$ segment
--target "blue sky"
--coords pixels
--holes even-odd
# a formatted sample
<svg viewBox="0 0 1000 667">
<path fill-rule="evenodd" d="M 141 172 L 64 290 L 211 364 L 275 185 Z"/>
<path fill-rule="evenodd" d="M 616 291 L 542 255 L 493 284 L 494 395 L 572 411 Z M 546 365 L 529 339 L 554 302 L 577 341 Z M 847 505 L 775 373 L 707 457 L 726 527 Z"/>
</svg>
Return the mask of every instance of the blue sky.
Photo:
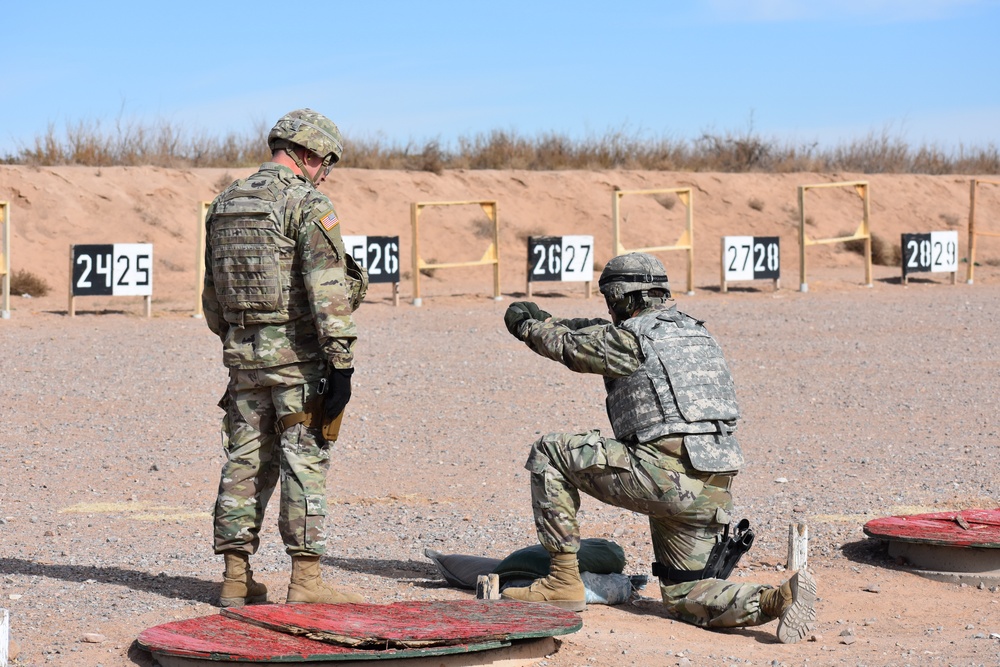
<svg viewBox="0 0 1000 667">
<path fill-rule="evenodd" d="M 309 106 L 330 116 L 350 139 L 381 137 L 390 142 L 442 140 L 503 128 L 530 136 L 549 131 L 580 138 L 615 132 L 691 140 L 706 131 L 740 132 L 752 127 L 764 137 L 830 145 L 885 131 L 914 145 L 926 143 L 946 148 L 1000 144 L 1000 0 L 620 0 L 616 2 L 374 0 L 328 3 L 128 2 L 38 2 L 3 3 L 3 90 L 0 94 L 0 156 L 14 153 L 52 126 L 58 134 L 82 120 L 110 131 L 118 120 L 155 126 L 167 122 L 191 136 L 251 132 L 294 108 Z"/>
</svg>

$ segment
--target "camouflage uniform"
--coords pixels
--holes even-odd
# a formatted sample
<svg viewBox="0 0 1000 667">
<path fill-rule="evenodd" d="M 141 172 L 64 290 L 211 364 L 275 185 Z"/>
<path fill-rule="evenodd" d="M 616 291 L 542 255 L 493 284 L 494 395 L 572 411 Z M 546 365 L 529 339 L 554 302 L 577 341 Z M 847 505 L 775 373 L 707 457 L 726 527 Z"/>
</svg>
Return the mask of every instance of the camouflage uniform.
<svg viewBox="0 0 1000 667">
<path fill-rule="evenodd" d="M 654 552 L 657 562 L 678 570 L 702 570 L 716 540 L 730 520 L 732 498 L 729 488 L 735 473 L 705 473 L 693 468 L 683 434 L 671 433 L 643 442 L 633 437 L 622 440 L 604 437 L 595 430 L 582 434 L 549 433 L 533 443 L 525 468 L 531 472 L 531 495 L 537 533 L 541 544 L 552 553 L 577 553 L 580 537 L 577 515 L 581 491 L 601 501 L 648 516 Z M 538 354 L 560 362 L 574 372 L 602 374 L 611 394 L 616 381 L 631 377 L 644 364 L 643 348 L 637 335 L 629 330 L 630 319 L 618 327 L 602 319 L 550 319 L 546 321 L 528 320 L 520 336 Z M 775 619 L 760 610 L 760 595 L 771 586 L 710 579 L 682 583 L 660 582 L 661 596 L 669 612 L 680 620 L 705 627 L 734 627 L 762 624 Z M 634 320 L 658 315 L 679 320 L 686 317 L 673 306 L 658 306 L 639 313 Z"/>
<path fill-rule="evenodd" d="M 282 483 L 278 527 L 289 555 L 322 555 L 325 550 L 326 483 L 330 454 L 319 428 L 298 423 L 276 434 L 276 422 L 286 415 L 301 412 L 315 399 L 329 368 L 352 369 L 356 330 L 351 314 L 359 299 L 355 284 L 347 274 L 346 255 L 333 203 L 304 177 L 277 163 L 267 162 L 251 177 L 235 182 L 214 201 L 206 217 L 207 239 L 203 304 L 207 324 L 223 341 L 223 361 L 230 371 L 229 385 L 220 405 L 226 413 L 222 423 L 222 442 L 226 453 L 215 510 L 214 551 L 255 553 L 266 505 L 279 479 Z"/>
</svg>

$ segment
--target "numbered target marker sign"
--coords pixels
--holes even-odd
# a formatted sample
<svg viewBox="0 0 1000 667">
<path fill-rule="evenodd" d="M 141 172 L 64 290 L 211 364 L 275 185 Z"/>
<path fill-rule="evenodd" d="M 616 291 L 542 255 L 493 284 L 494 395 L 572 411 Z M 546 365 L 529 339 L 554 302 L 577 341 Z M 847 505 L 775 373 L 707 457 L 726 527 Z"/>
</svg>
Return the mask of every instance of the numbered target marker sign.
<svg viewBox="0 0 1000 667">
<path fill-rule="evenodd" d="M 126 243 L 122 244 L 98 244 L 72 245 L 70 251 L 71 277 L 69 311 L 71 316 L 75 315 L 74 298 L 78 296 L 145 296 L 147 317 L 151 316 L 151 301 L 153 278 L 153 244 Z"/>
<path fill-rule="evenodd" d="M 780 285 L 780 238 L 775 236 L 762 237 L 758 236 L 727 236 L 722 238 L 721 277 L 721 292 L 728 292 L 728 282 L 769 279 L 774 281 L 775 289 Z"/>
<path fill-rule="evenodd" d="M 902 283 L 906 284 L 909 273 L 928 272 L 951 272 L 951 284 L 955 284 L 958 265 L 958 231 L 938 231 L 925 233 L 901 234 L 902 259 Z"/>
<path fill-rule="evenodd" d="M 566 236 L 530 236 L 528 240 L 527 293 L 531 297 L 533 282 L 539 281 L 586 282 L 585 290 L 589 299 L 593 277 L 593 236 L 576 235 Z"/>
<path fill-rule="evenodd" d="M 393 283 L 393 304 L 398 306 L 398 289 L 400 277 L 399 242 L 399 236 L 383 236 L 345 235 L 343 239 L 346 250 L 359 264 L 367 270 L 370 283 Z"/>
</svg>

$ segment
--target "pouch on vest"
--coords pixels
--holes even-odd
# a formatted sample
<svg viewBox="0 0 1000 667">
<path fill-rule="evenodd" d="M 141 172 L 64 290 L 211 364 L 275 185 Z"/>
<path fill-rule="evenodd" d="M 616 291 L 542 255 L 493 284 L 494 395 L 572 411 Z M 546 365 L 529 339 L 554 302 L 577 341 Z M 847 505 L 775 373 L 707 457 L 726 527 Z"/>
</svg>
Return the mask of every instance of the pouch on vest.
<svg viewBox="0 0 1000 667">
<path fill-rule="evenodd" d="M 369 284 L 369 279 L 367 271 L 361 266 L 357 262 L 348 252 L 344 254 L 346 267 L 345 271 L 348 281 L 348 288 L 352 312 L 356 310 L 360 306 L 366 295 Z"/>
<path fill-rule="evenodd" d="M 684 435 L 684 445 L 693 468 L 700 472 L 713 473 L 720 473 L 737 472 L 743 466 L 744 458 L 739 444 L 734 435 L 704 434 Z"/>
</svg>

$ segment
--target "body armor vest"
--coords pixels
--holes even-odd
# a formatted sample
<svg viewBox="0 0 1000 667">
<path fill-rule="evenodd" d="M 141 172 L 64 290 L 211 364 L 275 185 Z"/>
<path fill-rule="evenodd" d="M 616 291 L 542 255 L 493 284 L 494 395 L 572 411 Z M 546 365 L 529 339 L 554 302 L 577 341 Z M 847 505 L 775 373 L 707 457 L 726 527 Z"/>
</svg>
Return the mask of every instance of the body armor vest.
<svg viewBox="0 0 1000 667">
<path fill-rule="evenodd" d="M 605 378 L 607 391 L 606 408 L 617 440 L 645 443 L 668 435 L 684 435 L 685 446 L 695 468 L 707 472 L 735 471 L 743 462 L 736 438 L 731 435 L 739 414 L 733 381 L 719 345 L 698 320 L 671 308 L 649 310 L 619 325 L 637 336 L 643 358 L 641 366 L 627 378 Z"/>
<path fill-rule="evenodd" d="M 289 237 L 290 230 L 286 228 L 286 209 L 298 202 L 290 200 L 286 191 L 289 183 L 258 174 L 234 183 L 217 201 L 209 229 L 213 276 L 218 297 L 226 322 L 243 326 L 254 324 L 282 324 L 311 313 L 295 251 L 296 240 Z"/>
</svg>

